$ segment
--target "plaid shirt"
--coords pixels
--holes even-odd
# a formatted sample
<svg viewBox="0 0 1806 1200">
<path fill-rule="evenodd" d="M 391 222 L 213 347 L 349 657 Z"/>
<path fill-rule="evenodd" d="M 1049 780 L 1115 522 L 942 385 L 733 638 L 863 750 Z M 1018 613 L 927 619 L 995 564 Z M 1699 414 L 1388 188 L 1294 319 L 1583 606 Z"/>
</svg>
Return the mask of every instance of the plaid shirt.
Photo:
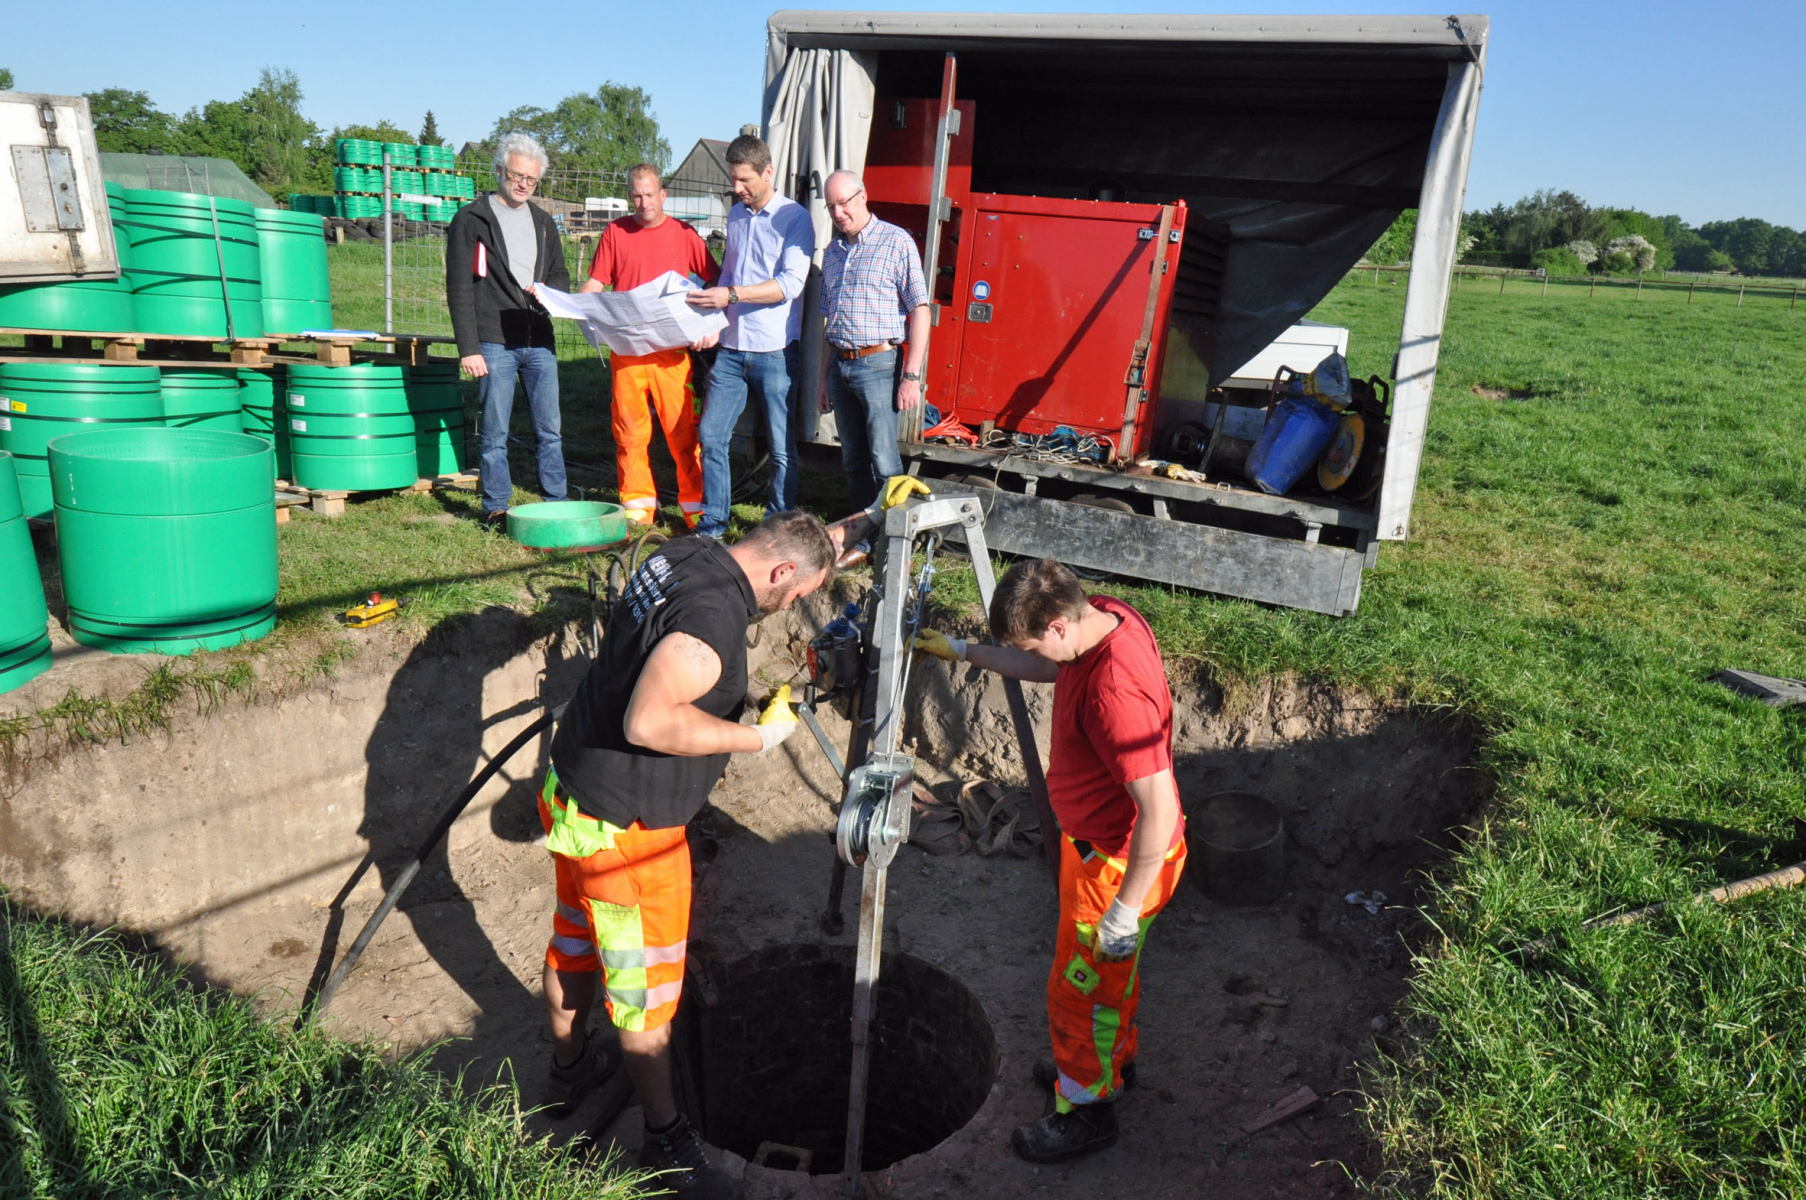
<svg viewBox="0 0 1806 1200">
<path fill-rule="evenodd" d="M 886 342 L 901 342 L 906 335 L 908 315 L 917 307 L 929 302 L 920 253 L 910 233 L 872 215 L 864 229 L 852 240 L 837 234 L 824 252 L 822 298 L 827 340 L 838 348 L 857 349 Z"/>
</svg>

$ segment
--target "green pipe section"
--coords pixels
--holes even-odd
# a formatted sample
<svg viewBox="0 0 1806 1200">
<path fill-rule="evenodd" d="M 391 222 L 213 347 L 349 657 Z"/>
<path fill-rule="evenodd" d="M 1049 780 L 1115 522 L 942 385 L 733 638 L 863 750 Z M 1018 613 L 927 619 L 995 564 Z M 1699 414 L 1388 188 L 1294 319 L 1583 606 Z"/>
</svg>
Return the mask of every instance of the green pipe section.
<svg viewBox="0 0 1806 1200">
<path fill-rule="evenodd" d="M 244 432 L 239 380 L 235 372 L 214 368 L 190 368 L 162 367 L 160 371 L 165 426 L 170 428 L 213 429 L 236 433 Z"/>
<path fill-rule="evenodd" d="M 133 302 L 140 333 L 225 338 L 227 334 L 225 293 L 229 293 L 233 337 L 260 337 L 264 334 L 260 252 L 255 209 L 244 201 L 195 194 L 143 189 L 125 190 L 125 222 L 133 242 Z M 219 239 L 216 245 L 213 211 L 217 210 Z M 225 289 L 221 281 L 221 257 L 224 261 Z"/>
<path fill-rule="evenodd" d="M 155 366 L 61 364 L 50 362 L 0 364 L 0 448 L 13 454 L 26 517 L 49 517 L 54 507 L 48 475 L 47 443 L 58 436 L 85 429 L 115 427 L 141 430 L 162 426 L 164 419 L 160 374 Z"/>
<path fill-rule="evenodd" d="M 259 236 L 263 322 L 267 334 L 286 334 L 333 328 L 329 273 L 323 221 L 316 215 L 261 208 L 254 214 Z"/>
<path fill-rule="evenodd" d="M 47 669 L 51 663 L 51 646 L 47 631 L 48 613 L 40 575 L 23 508 L 12 455 L 0 450 L 0 693 L 19 687 Z"/>
<path fill-rule="evenodd" d="M 222 648 L 266 635 L 274 626 L 277 573 L 273 455 L 267 443 L 243 433 L 163 428 L 80 432 L 53 439 L 48 448 L 64 594 L 75 640 L 114 652 L 182 654 Z"/>
<path fill-rule="evenodd" d="M 462 473 L 465 468 L 466 421 L 462 380 L 456 362 L 429 363 L 409 370 L 407 377 L 408 401 L 416 423 L 416 438 L 419 474 L 423 477 Z"/>
<path fill-rule="evenodd" d="M 122 188 L 110 183 L 106 185 L 107 203 L 121 270 L 119 278 L 107 280 L 83 280 L 0 288 L 0 327 L 104 333 L 136 333 L 131 274 L 132 253 Z"/>
<path fill-rule="evenodd" d="M 416 422 L 409 405 L 403 367 L 374 364 L 357 364 L 345 367 L 294 365 L 288 371 L 286 401 L 290 454 L 296 482 L 312 489 L 356 491 L 408 487 L 419 478 Z"/>
</svg>

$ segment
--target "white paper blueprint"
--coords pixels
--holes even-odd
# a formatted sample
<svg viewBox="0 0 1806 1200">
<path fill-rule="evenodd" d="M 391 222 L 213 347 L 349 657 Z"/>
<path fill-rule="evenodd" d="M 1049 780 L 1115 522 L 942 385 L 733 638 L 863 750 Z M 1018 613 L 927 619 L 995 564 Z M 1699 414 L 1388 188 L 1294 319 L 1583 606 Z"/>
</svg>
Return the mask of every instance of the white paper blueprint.
<svg viewBox="0 0 1806 1200">
<path fill-rule="evenodd" d="M 691 307 L 683 298 L 698 285 L 672 270 L 655 279 L 625 292 L 564 293 L 536 283 L 534 293 L 552 316 L 580 321 L 587 340 L 594 346 L 607 345 L 614 354 L 639 355 L 691 345 L 727 328 L 726 315 L 718 310 L 701 310 Z"/>
</svg>

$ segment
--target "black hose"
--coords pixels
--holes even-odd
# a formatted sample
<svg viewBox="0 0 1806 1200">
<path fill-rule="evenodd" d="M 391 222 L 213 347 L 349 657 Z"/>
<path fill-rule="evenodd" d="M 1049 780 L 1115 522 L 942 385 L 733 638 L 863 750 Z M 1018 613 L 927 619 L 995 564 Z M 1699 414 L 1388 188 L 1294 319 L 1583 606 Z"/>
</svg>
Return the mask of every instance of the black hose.
<svg viewBox="0 0 1806 1200">
<path fill-rule="evenodd" d="M 513 739 L 474 777 L 457 798 L 444 812 L 389 889 L 382 902 L 363 927 L 344 958 L 333 971 L 310 1004 L 304 1006 L 304 1019 L 312 1019 L 325 1010 L 378 929 L 417 875 L 425 860 L 482 788 L 517 752 L 561 715 L 566 706 L 560 705 L 547 711 Z"/>
</svg>

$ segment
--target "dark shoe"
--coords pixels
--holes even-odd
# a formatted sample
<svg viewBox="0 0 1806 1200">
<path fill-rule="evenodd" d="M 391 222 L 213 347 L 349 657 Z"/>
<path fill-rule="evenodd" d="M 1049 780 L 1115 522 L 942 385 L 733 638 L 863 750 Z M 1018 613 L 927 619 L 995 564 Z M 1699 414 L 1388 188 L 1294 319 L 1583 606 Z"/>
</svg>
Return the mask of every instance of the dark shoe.
<svg viewBox="0 0 1806 1200">
<path fill-rule="evenodd" d="M 485 527 L 496 529 L 505 529 L 508 514 L 506 509 L 485 511 L 482 517 L 482 522 Z"/>
<path fill-rule="evenodd" d="M 638 1164 L 642 1169 L 661 1173 L 653 1180 L 649 1181 L 647 1195 L 674 1195 L 682 1200 L 731 1200 L 738 1195 L 739 1189 L 735 1181 L 726 1171 L 710 1162 L 705 1153 L 701 1136 L 681 1115 L 675 1127 L 662 1133 L 646 1129 Z"/>
<path fill-rule="evenodd" d="M 1031 1074 L 1033 1081 L 1043 1089 L 1051 1093 L 1057 1090 L 1058 1075 L 1056 1065 L 1049 1059 L 1038 1059 L 1032 1067 Z M 1135 1087 L 1136 1073 L 1136 1062 L 1132 1060 L 1121 1067 L 1122 1088 L 1125 1092 Z"/>
<path fill-rule="evenodd" d="M 587 1094 L 616 1073 L 623 1063 L 619 1044 L 608 1038 L 598 1051 L 598 1039 L 592 1035 L 587 1037 L 585 1048 L 576 1063 L 569 1067 L 558 1067 L 554 1053 L 544 1093 L 547 1115 L 553 1119 L 563 1119 L 571 1115 Z"/>
<path fill-rule="evenodd" d="M 1074 1107 L 1067 1113 L 1055 1112 L 1014 1131 L 1011 1138 L 1013 1148 L 1019 1157 L 1033 1163 L 1055 1164 L 1111 1147 L 1117 1142 L 1118 1128 L 1113 1102 L 1098 1102 Z"/>
</svg>

